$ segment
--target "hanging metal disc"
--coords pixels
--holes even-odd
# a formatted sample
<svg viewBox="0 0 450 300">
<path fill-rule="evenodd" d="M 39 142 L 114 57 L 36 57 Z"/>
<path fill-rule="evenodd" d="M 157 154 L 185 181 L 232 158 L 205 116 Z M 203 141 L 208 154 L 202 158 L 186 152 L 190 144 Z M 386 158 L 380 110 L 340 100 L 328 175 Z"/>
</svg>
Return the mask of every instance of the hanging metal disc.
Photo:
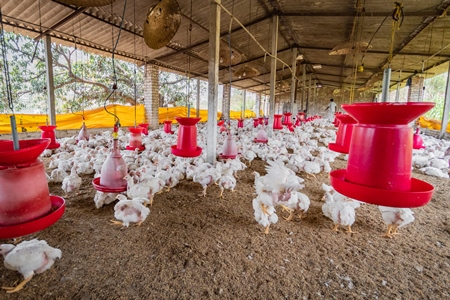
<svg viewBox="0 0 450 300">
<path fill-rule="evenodd" d="M 181 22 L 181 8 L 176 0 L 162 0 L 157 4 L 149 8 L 146 19 L 144 23 L 144 29 L 143 36 L 147 46 L 153 49 L 158 49 L 164 47 L 173 37 L 179 29 Z"/>
<path fill-rule="evenodd" d="M 114 2 L 116 0 L 57 0 L 57 2 L 58 2 L 69 5 L 73 5 L 79 7 L 99 7 L 108 5 Z"/>
</svg>

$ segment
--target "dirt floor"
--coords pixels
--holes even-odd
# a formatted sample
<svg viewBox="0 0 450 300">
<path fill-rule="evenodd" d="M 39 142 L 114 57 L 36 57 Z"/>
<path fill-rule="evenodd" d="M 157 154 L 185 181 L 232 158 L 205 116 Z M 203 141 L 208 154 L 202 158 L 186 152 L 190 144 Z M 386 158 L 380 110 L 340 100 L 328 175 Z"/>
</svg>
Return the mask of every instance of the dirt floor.
<svg viewBox="0 0 450 300">
<path fill-rule="evenodd" d="M 37 238 L 45 240 L 52 246 L 62 250 L 62 259 L 58 260 L 51 269 L 34 277 L 21 292 L 10 295 L 0 291 L 0 299 L 450 299 L 450 214 L 449 210 L 450 180 L 427 176 L 413 172 L 413 176 L 431 183 L 435 188 L 433 199 L 427 206 L 414 209 L 416 221 L 399 230 L 401 234 L 392 239 L 380 237 L 386 228 L 377 206 L 363 205 L 357 209 L 357 219 L 353 227 L 357 233 L 349 235 L 342 230 L 337 233 L 332 231 L 332 222 L 321 213 L 322 182 L 330 183 L 327 174 L 318 175 L 318 179 L 306 179 L 306 188 L 302 191 L 311 198 L 311 206 L 305 219 L 288 222 L 282 219 L 271 227 L 268 236 L 263 233 L 264 228 L 254 220 L 252 202 L 254 169 L 265 175 L 263 161 L 255 160 L 251 167 L 242 172 L 235 194 L 225 190 L 225 199 L 218 199 L 219 191 L 217 186 L 210 187 L 205 198 L 200 196 L 202 190 L 201 185 L 185 180 L 169 192 L 157 195 L 148 218 L 140 227 L 122 228 L 109 222 L 113 217 L 113 204 L 96 209 L 93 200 L 95 192 L 91 184 L 92 177 L 84 176 L 80 195 L 66 197 L 66 213 L 56 224 L 25 239 Z M 20 274 L 0 266 L 0 286 L 11 286 L 22 280 Z M 60 184 L 50 185 L 51 194 L 63 195 Z M 332 165 L 333 169 L 345 168 L 346 162 L 338 158 Z M 1 239 L 0 244 L 13 241 Z"/>
</svg>

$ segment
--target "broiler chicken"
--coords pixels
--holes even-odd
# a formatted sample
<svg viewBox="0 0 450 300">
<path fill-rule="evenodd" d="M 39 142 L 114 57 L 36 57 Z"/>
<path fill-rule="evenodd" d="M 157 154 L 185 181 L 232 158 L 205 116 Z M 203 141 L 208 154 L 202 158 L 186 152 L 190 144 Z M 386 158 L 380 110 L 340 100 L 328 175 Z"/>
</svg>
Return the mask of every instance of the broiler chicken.
<svg viewBox="0 0 450 300">
<path fill-rule="evenodd" d="M 382 215 L 383 221 L 389 226 L 386 232 L 383 236 L 388 238 L 392 238 L 397 233 L 397 229 L 406 225 L 413 222 L 415 218 L 414 218 L 413 214 L 414 214 L 412 210 L 408 208 L 398 208 L 382 206 L 379 206 L 379 209 Z"/>
<path fill-rule="evenodd" d="M 200 184 L 203 188 L 203 196 L 206 197 L 206 191 L 208 186 L 212 184 L 216 184 L 217 180 L 221 177 L 221 173 L 215 168 L 210 168 L 200 173 L 196 173 L 193 178 L 193 181 Z"/>
<path fill-rule="evenodd" d="M 234 188 L 236 187 L 236 180 L 234 176 L 227 174 L 220 176 L 220 178 L 218 184 L 220 188 L 221 192 L 219 197 L 223 199 L 223 195 L 224 189 L 228 189 L 234 192 Z"/>
<path fill-rule="evenodd" d="M 252 204 L 254 209 L 254 216 L 256 221 L 261 225 L 265 227 L 264 233 L 267 234 L 269 233 L 269 228 L 271 224 L 277 223 L 278 219 L 278 215 L 276 213 L 275 208 L 272 204 L 272 198 L 269 194 L 263 193 L 253 200 Z"/>
<path fill-rule="evenodd" d="M 117 193 L 106 193 L 99 191 L 97 191 L 94 197 L 94 199 L 95 205 L 97 209 L 103 206 L 103 205 L 107 205 L 115 201 L 116 199 Z"/>
<path fill-rule="evenodd" d="M 70 175 L 69 175 L 63 179 L 62 184 L 62 188 L 65 193 L 65 197 L 67 197 L 69 192 L 70 193 L 74 192 L 77 194 L 82 183 L 82 179 L 78 176 L 77 171 L 77 165 L 75 165 L 71 168 L 71 172 Z"/>
<path fill-rule="evenodd" d="M 25 279 L 15 287 L 1 287 L 9 293 L 13 293 L 23 289 L 26 283 L 30 281 L 35 273 L 38 274 L 42 273 L 50 268 L 54 263 L 57 258 L 61 258 L 62 254 L 60 250 L 49 246 L 46 241 L 34 239 L 29 241 L 24 241 L 16 246 L 11 244 L 4 244 L 0 245 L 0 252 L 4 257 L 4 266 L 8 269 L 20 272 Z"/>
<path fill-rule="evenodd" d="M 337 200 L 332 196 L 330 192 L 326 192 L 326 201 L 322 207 L 322 211 L 326 217 L 330 218 L 333 221 L 334 225 L 333 231 L 338 231 L 339 226 L 343 226 L 347 227 L 347 233 L 356 233 L 351 230 L 351 226 L 355 221 L 356 214 L 355 212 L 355 208 L 359 207 L 360 203 L 349 198 L 344 200 Z"/>
<path fill-rule="evenodd" d="M 115 197 L 120 201 L 114 206 L 114 217 L 120 221 L 111 220 L 112 224 L 122 225 L 128 227 L 130 223 L 135 223 L 136 226 L 140 226 L 145 220 L 150 213 L 150 210 L 143 204 L 149 199 L 143 198 L 134 198 L 130 201 L 124 194 L 119 194 Z"/>
<path fill-rule="evenodd" d="M 302 193 L 293 191 L 293 192 L 285 194 L 280 200 L 278 205 L 279 205 L 285 210 L 289 212 L 289 217 L 285 218 L 287 221 L 291 221 L 297 212 L 297 218 L 302 219 L 309 208 L 310 204 L 310 200 L 308 196 Z"/>
</svg>

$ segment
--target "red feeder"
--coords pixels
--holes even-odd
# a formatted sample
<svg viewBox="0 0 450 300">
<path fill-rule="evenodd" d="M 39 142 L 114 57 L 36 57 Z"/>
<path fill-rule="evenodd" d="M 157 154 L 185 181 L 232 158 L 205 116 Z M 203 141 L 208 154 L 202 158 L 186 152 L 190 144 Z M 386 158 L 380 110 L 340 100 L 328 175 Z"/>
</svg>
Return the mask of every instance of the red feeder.
<svg viewBox="0 0 450 300">
<path fill-rule="evenodd" d="M 256 128 L 258 127 L 258 125 L 262 124 L 259 118 L 254 118 L 253 120 L 254 124 L 253 122 L 253 127 Z"/>
<path fill-rule="evenodd" d="M 401 208 L 418 207 L 427 204 L 431 199 L 434 188 L 430 184 L 411 177 L 412 147 L 412 130 L 407 124 L 433 107 L 435 103 L 425 102 L 418 102 L 396 103 L 382 102 L 384 103 L 359 103 L 341 106 L 359 122 L 354 127 L 350 145 L 347 169 L 335 170 L 330 173 L 331 184 L 338 192 L 354 199 L 373 204 Z"/>
<path fill-rule="evenodd" d="M 293 124 L 292 121 L 291 116 L 292 118 L 292 113 L 288 112 L 285 112 L 284 115 L 285 119 L 284 117 L 284 123 L 282 124 L 288 126 Z"/>
<path fill-rule="evenodd" d="M 87 141 L 89 140 L 89 136 L 84 121 L 77 137 L 76 142 L 83 140 Z"/>
<path fill-rule="evenodd" d="M 416 130 L 413 136 L 413 149 L 421 149 L 426 148 L 423 144 L 423 140 L 419 132 L 419 128 L 416 128 Z"/>
<path fill-rule="evenodd" d="M 178 134 L 177 145 L 171 146 L 171 150 L 174 155 L 182 157 L 196 157 L 200 155 L 203 149 L 197 146 L 197 130 L 196 125 L 202 118 L 177 117 L 174 119 L 176 119 L 180 125 L 178 130 Z"/>
<path fill-rule="evenodd" d="M 340 122 L 338 118 L 336 117 L 341 114 L 340 112 L 336 112 L 334 115 L 335 117 L 332 123 L 335 127 L 339 127 L 339 122 Z"/>
<path fill-rule="evenodd" d="M 244 126 L 244 119 L 238 119 L 238 121 L 237 119 L 238 123 L 237 127 L 239 128 L 243 128 Z"/>
<path fill-rule="evenodd" d="M 25 140 L 19 141 L 20 150 L 14 151 L 12 141 L 1 141 L 0 146 L 0 239 L 13 238 L 33 233 L 41 230 L 53 224 L 61 217 L 64 210 L 64 199 L 60 198 L 54 201 L 54 196 L 50 197 L 44 165 L 37 157 L 45 150 L 50 141 L 49 139 L 38 139 L 36 140 Z"/>
<path fill-rule="evenodd" d="M 145 128 L 139 127 L 129 127 L 129 132 L 130 130 L 129 137 L 129 145 L 126 146 L 126 150 L 133 150 L 137 149 L 140 151 L 146 150 L 144 145 L 142 145 L 142 135 L 141 135 L 144 129 Z"/>
<path fill-rule="evenodd" d="M 169 134 L 173 134 L 174 133 L 171 128 L 172 122 L 171 120 L 167 120 L 165 121 L 164 122 L 164 132 Z"/>
<path fill-rule="evenodd" d="M 282 116 L 281 114 L 275 114 L 274 117 L 273 129 L 277 130 L 281 130 L 283 128 L 281 120 Z"/>
<path fill-rule="evenodd" d="M 261 122 L 264 122 L 265 126 L 266 125 L 267 127 L 269 118 L 268 117 L 264 117 L 262 121 L 261 119 Z"/>
<path fill-rule="evenodd" d="M 354 126 L 357 122 L 354 118 L 347 114 L 340 114 L 335 116 L 339 121 L 339 126 L 337 131 L 336 142 L 328 145 L 329 149 L 333 151 L 345 154 L 349 153 L 350 146 L 352 134 Z"/>
<path fill-rule="evenodd" d="M 141 123 L 143 124 L 139 124 L 138 126 L 143 128 L 142 134 L 147 135 L 148 135 L 148 130 L 149 124 L 147 123 Z"/>
<path fill-rule="evenodd" d="M 50 139 L 50 143 L 47 147 L 47 149 L 55 149 L 60 147 L 60 144 L 56 142 L 55 132 L 54 131 L 57 126 L 50 125 L 48 126 L 38 126 L 42 131 L 41 137 L 42 139 L 46 138 Z"/>
<path fill-rule="evenodd" d="M 222 153 L 218 156 L 222 159 L 235 159 L 238 153 L 237 148 L 236 142 L 233 139 L 231 135 L 231 134 L 228 133 L 227 137 L 224 143 Z"/>
<path fill-rule="evenodd" d="M 227 130 L 227 129 L 225 125 L 225 120 L 222 120 L 218 122 L 217 125 L 219 126 L 220 132 L 220 133 L 228 131 Z"/>
<path fill-rule="evenodd" d="M 113 139 L 113 146 L 110 154 L 104 163 L 101 170 L 101 174 L 99 178 L 95 178 L 92 182 L 95 189 L 102 192 L 111 193 L 117 193 L 122 192 L 127 190 L 127 181 L 123 178 L 128 174 L 127 166 L 120 153 L 117 139 Z M 117 133 L 116 128 L 115 128 L 113 133 Z"/>
<path fill-rule="evenodd" d="M 303 112 L 299 112 L 296 119 L 295 126 L 299 126 L 304 123 L 305 123 L 305 113 Z"/>
</svg>

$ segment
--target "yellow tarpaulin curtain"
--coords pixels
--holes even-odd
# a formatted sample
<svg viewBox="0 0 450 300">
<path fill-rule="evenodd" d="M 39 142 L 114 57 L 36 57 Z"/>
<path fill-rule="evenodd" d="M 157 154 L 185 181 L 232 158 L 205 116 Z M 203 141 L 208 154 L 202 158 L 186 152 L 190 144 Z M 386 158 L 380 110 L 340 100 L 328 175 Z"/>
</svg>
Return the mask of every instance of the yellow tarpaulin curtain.
<svg viewBox="0 0 450 300">
<path fill-rule="evenodd" d="M 428 129 L 437 130 L 441 130 L 441 121 L 429 119 L 425 117 L 421 116 L 420 118 L 419 116 L 419 123 L 420 127 Z M 445 131 L 450 133 L 450 123 L 448 123 Z"/>
<path fill-rule="evenodd" d="M 115 121 L 113 116 L 109 114 L 102 108 L 98 108 L 84 112 L 85 124 L 87 128 L 98 128 L 113 127 Z M 40 131 L 39 126 L 46 126 L 47 115 L 34 114 L 16 114 L 16 119 L 18 132 L 27 132 Z M 110 105 L 107 107 L 108 111 L 113 112 L 119 117 L 121 126 L 134 126 L 135 122 L 135 106 Z M 75 112 L 75 114 L 60 114 L 56 115 L 57 130 L 80 129 L 82 122 L 81 112 Z M 187 107 L 159 108 L 159 109 L 159 118 L 158 123 L 161 124 L 166 120 L 173 120 L 173 123 L 176 123 L 175 117 L 187 117 Z M 0 114 L 0 133 L 11 133 L 9 114 Z M 138 105 L 136 108 L 136 124 L 145 123 L 145 116 L 144 105 Z M 199 117 L 201 117 L 201 122 L 207 122 L 208 114 L 208 110 L 200 110 Z M 237 119 L 241 117 L 241 112 L 232 111 L 230 114 L 231 119 Z M 251 118 L 256 116 L 254 112 L 247 110 L 245 112 L 245 118 Z M 190 108 L 190 117 L 196 117 L 196 109 Z M 217 118 L 219 120 L 222 114 L 218 111 Z M 146 120 L 151 124 L 153 120 Z"/>
</svg>

